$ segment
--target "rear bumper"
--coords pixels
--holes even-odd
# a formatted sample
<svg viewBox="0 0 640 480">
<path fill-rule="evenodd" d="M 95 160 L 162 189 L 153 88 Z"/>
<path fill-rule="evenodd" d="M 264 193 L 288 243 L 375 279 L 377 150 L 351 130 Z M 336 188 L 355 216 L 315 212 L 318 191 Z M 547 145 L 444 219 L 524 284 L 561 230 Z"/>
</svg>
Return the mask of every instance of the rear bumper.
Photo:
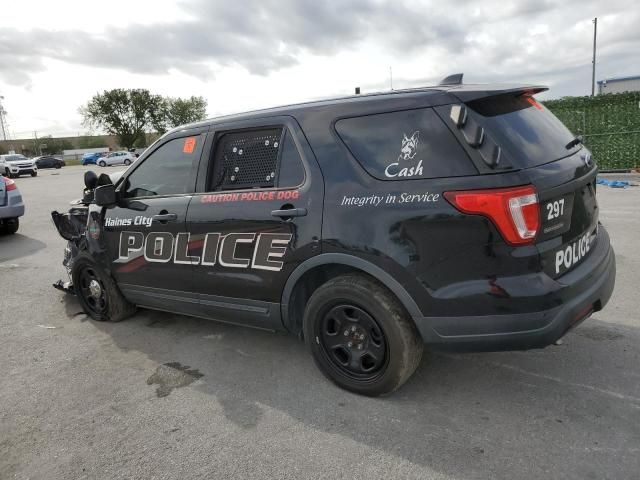
<svg viewBox="0 0 640 480">
<path fill-rule="evenodd" d="M 0 220 L 5 219 L 16 218 L 24 215 L 25 207 L 23 202 L 22 197 L 17 191 L 10 191 L 8 197 L 8 201 L 6 205 L 0 206 Z"/>
<path fill-rule="evenodd" d="M 15 206 L 4 206 L 0 207 L 0 220 L 20 217 L 24 215 L 25 210 L 24 205 L 19 205 Z"/>
<path fill-rule="evenodd" d="M 585 259 L 581 265 L 556 280 L 552 280 L 543 273 L 537 275 L 546 277 L 538 279 L 535 283 L 548 286 L 547 291 L 537 292 L 541 305 L 556 304 L 553 308 L 536 312 L 475 316 L 447 317 L 419 317 L 414 320 L 426 344 L 436 349 L 467 351 L 490 351 L 541 348 L 553 343 L 574 327 L 593 313 L 602 309 L 611 297 L 614 288 L 616 272 L 615 255 L 606 230 L 601 226 L 597 245 L 591 255 Z"/>
</svg>

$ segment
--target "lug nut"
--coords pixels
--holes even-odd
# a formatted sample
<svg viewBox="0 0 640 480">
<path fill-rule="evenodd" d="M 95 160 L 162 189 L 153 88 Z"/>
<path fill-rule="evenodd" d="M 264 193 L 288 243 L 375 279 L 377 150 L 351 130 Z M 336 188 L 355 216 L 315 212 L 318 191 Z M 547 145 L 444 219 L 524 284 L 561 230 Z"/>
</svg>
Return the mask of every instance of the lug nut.
<svg viewBox="0 0 640 480">
<path fill-rule="evenodd" d="M 348 336 L 349 331 L 348 330 L 348 329 L 344 331 L 344 336 Z"/>
<path fill-rule="evenodd" d="M 363 347 L 362 344 L 359 344 L 357 348 L 359 349 L 357 350 L 362 350 Z"/>
<path fill-rule="evenodd" d="M 365 336 L 364 334 L 361 334 L 359 338 L 361 339 L 359 340 L 364 340 Z"/>
<path fill-rule="evenodd" d="M 356 327 L 354 326 L 352 326 L 351 329 L 351 331 L 355 332 L 356 331 Z"/>
<path fill-rule="evenodd" d="M 352 342 L 348 342 L 347 346 L 350 348 L 353 346 Z"/>
</svg>

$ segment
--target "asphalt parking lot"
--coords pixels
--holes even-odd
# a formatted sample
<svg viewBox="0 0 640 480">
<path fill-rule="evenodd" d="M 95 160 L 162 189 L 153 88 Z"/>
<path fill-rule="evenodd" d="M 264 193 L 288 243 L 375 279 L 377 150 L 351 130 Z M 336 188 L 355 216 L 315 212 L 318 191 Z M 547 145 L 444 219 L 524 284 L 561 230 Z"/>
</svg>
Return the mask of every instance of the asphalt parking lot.
<svg viewBox="0 0 640 480">
<path fill-rule="evenodd" d="M 371 400 L 347 393 L 328 383 L 316 369 L 303 344 L 294 338 L 142 309 L 134 318 L 118 324 L 93 322 L 85 316 L 75 298 L 53 289 L 50 284 L 65 275 L 61 262 L 65 241 L 59 237 L 48 216 L 51 209 L 66 210 L 69 200 L 81 196 L 83 167 L 67 167 L 16 180 L 28 207 L 17 235 L 0 237 L 0 457 L 0 478 L 26 479 L 109 478 L 357 478 L 518 479 L 522 478 L 637 479 L 640 474 L 640 259 L 640 187 L 625 189 L 598 188 L 602 221 L 609 230 L 617 255 L 618 273 L 616 289 L 609 305 L 567 336 L 562 344 L 539 351 L 457 355 L 427 353 L 414 377 L 392 397 Z"/>
</svg>

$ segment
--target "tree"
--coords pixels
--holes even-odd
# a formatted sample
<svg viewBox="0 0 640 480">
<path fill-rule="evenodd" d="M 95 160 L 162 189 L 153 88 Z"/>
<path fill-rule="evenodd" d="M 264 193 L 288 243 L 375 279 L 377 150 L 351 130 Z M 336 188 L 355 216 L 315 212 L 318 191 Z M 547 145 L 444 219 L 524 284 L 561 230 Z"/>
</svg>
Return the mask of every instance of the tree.
<svg viewBox="0 0 640 480">
<path fill-rule="evenodd" d="M 206 116 L 207 101 L 202 97 L 191 96 L 187 99 L 169 97 L 164 99 L 161 112 L 154 120 L 153 125 L 154 129 L 160 133 L 164 133 L 168 130 L 178 126 L 203 120 Z"/>
<path fill-rule="evenodd" d="M 82 135 L 84 136 L 79 137 L 77 141 L 78 148 L 83 149 L 98 148 L 103 147 L 107 147 L 107 143 L 103 136 Z"/>
<path fill-rule="evenodd" d="M 113 89 L 94 96 L 80 111 L 84 118 L 85 126 L 101 128 L 110 134 L 116 135 L 121 146 L 130 149 L 145 132 L 148 127 L 156 124 L 163 115 L 164 100 L 161 96 L 151 94 L 147 89 Z"/>
<path fill-rule="evenodd" d="M 65 139 L 55 139 L 50 136 L 45 136 L 35 139 L 34 140 L 34 152 L 37 154 L 48 154 L 50 155 L 62 153 L 65 150 L 69 150 L 74 148 L 74 146 L 69 140 Z"/>
</svg>

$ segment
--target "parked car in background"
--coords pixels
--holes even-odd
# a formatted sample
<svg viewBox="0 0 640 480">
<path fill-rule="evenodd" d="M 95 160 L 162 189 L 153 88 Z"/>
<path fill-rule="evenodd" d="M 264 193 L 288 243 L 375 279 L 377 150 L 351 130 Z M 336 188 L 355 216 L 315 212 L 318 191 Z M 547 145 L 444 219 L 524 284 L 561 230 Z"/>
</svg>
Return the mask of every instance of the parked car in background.
<svg viewBox="0 0 640 480">
<path fill-rule="evenodd" d="M 0 155 L 0 173 L 8 177 L 13 178 L 28 174 L 34 177 L 37 176 L 37 167 L 34 161 L 25 157 L 24 155 L 18 154 L 9 154 L 7 155 Z"/>
<path fill-rule="evenodd" d="M 0 177 L 0 232 L 12 234 L 18 230 L 19 224 L 19 217 L 24 215 L 24 204 L 20 193 L 14 180 L 4 177 Z"/>
<path fill-rule="evenodd" d="M 84 153 L 81 162 L 82 165 L 94 164 L 97 164 L 97 161 L 101 158 L 107 154 L 103 152 L 91 152 L 89 153 Z"/>
<path fill-rule="evenodd" d="M 102 167 L 121 164 L 128 165 L 134 162 L 136 158 L 134 154 L 126 151 L 115 151 L 117 152 L 112 152 L 97 161 L 97 164 Z"/>
<path fill-rule="evenodd" d="M 36 164 L 37 167 L 41 169 L 44 168 L 54 168 L 58 169 L 65 165 L 65 162 L 61 159 L 51 156 L 42 156 L 40 157 L 36 157 L 32 159 Z"/>
</svg>

